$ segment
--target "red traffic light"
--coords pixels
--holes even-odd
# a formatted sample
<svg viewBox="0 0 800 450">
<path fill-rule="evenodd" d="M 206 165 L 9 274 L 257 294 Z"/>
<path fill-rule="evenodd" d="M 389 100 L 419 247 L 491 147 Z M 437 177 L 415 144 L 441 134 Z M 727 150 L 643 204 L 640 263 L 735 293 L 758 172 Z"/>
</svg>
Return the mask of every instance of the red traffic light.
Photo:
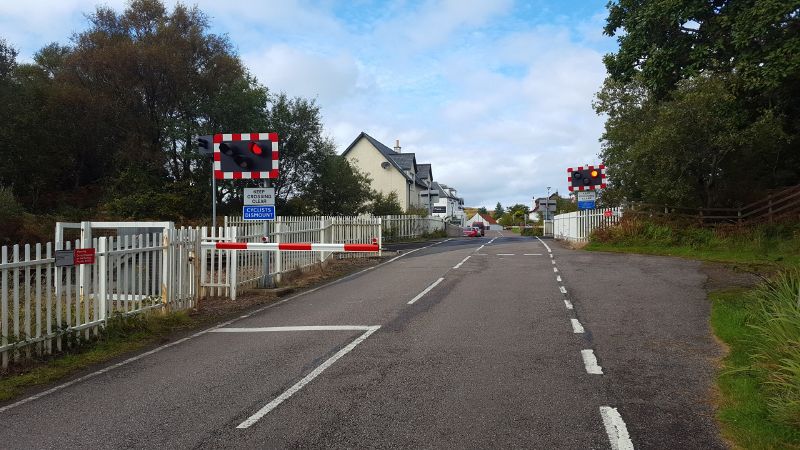
<svg viewBox="0 0 800 450">
<path fill-rule="evenodd" d="M 249 145 L 249 148 L 252 153 L 256 155 L 262 155 L 263 151 L 261 147 L 259 146 L 257 142 L 253 142 L 251 141 Z"/>
</svg>

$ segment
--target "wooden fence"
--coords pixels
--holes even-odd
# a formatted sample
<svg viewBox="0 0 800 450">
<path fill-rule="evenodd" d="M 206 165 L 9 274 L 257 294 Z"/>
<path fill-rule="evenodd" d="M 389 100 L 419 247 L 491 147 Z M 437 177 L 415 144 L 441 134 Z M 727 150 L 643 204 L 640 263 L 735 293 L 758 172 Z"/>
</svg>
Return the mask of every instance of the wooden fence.
<svg viewBox="0 0 800 450">
<path fill-rule="evenodd" d="M 634 203 L 626 207 L 626 214 L 676 218 L 703 225 L 733 224 L 738 225 L 745 225 L 777 221 L 786 218 L 800 219 L 800 185 L 772 192 L 763 199 L 737 208 L 691 208 L 639 203 Z"/>
</svg>

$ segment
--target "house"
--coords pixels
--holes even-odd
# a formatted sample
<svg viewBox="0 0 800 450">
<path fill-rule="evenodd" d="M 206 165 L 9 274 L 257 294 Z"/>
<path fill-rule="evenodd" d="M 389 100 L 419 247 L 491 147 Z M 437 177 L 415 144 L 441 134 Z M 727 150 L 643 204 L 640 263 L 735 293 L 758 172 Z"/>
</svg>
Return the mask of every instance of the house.
<svg viewBox="0 0 800 450">
<path fill-rule="evenodd" d="M 370 177 L 372 181 L 372 189 L 386 195 L 395 192 L 402 208 L 406 210 L 413 207 L 424 207 L 430 211 L 432 205 L 429 193 L 432 182 L 432 173 L 430 164 L 418 164 L 414 153 L 402 153 L 398 140 L 394 149 L 390 148 L 364 132 L 361 132 L 342 154 L 347 160 L 361 171 Z"/>
<path fill-rule="evenodd" d="M 495 219 L 489 215 L 483 215 L 479 213 L 475 213 L 474 215 L 465 222 L 465 226 L 469 227 L 476 222 L 483 222 L 485 226 L 487 226 L 489 230 L 502 230 L 503 227 L 497 223 Z"/>
<path fill-rule="evenodd" d="M 450 222 L 463 226 L 465 218 L 463 206 L 465 200 L 457 195 L 457 190 L 444 184 L 433 181 L 430 189 L 431 209 L 431 215 L 435 217 L 439 217 Z"/>
</svg>

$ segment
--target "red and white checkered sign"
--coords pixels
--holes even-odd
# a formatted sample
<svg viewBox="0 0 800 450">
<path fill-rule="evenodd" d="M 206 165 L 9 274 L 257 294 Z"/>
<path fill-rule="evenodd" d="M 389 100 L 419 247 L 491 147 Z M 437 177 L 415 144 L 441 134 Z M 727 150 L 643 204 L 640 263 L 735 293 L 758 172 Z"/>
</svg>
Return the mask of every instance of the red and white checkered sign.
<svg viewBox="0 0 800 450">
<path fill-rule="evenodd" d="M 277 179 L 279 174 L 278 167 L 279 156 L 278 137 L 278 133 L 232 133 L 230 134 L 215 134 L 213 137 L 214 177 L 217 179 Z M 220 143 L 228 141 L 263 141 L 265 140 L 271 141 L 272 151 L 272 170 L 268 171 L 250 171 L 246 172 L 242 171 L 226 172 L 222 171 L 221 160 Z"/>
<path fill-rule="evenodd" d="M 572 173 L 576 171 L 582 171 L 586 169 L 590 171 L 596 169 L 600 172 L 600 176 L 603 181 L 599 186 L 592 185 L 590 186 L 578 186 L 578 191 L 606 189 L 607 185 L 605 181 L 606 177 L 606 169 L 604 165 L 605 164 L 601 164 L 597 166 L 590 165 L 586 166 L 580 166 L 576 168 L 567 168 L 568 176 L 568 183 L 571 183 L 568 187 L 569 191 L 575 191 L 574 186 L 572 186 Z"/>
</svg>

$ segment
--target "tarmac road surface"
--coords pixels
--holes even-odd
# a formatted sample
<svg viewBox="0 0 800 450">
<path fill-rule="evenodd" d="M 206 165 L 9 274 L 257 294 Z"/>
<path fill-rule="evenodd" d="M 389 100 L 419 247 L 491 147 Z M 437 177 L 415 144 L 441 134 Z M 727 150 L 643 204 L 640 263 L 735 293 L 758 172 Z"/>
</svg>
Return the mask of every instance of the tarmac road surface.
<svg viewBox="0 0 800 450">
<path fill-rule="evenodd" d="M 457 238 L 417 247 L 380 266 L 182 340 L 54 390 L 0 408 L 0 442 L 3 448 L 209 448 L 366 447 L 600 449 L 662 448 L 701 449 L 726 448 L 717 433 L 710 401 L 715 359 L 721 355 L 708 327 L 709 308 L 698 263 L 679 259 L 572 251 L 551 241 L 489 233 L 484 238 Z"/>
</svg>

